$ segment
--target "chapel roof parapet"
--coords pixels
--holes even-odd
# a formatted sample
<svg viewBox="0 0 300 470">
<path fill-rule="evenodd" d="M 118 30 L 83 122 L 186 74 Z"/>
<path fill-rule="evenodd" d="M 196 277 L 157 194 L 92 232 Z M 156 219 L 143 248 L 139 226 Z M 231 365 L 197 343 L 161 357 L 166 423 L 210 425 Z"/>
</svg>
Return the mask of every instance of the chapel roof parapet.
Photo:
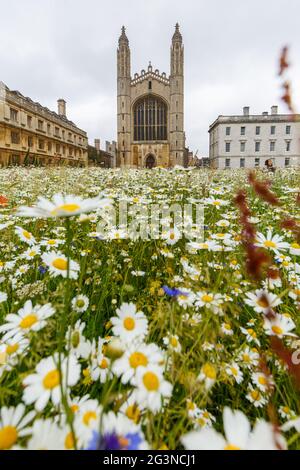
<svg viewBox="0 0 300 470">
<path fill-rule="evenodd" d="M 165 72 L 161 73 L 160 73 L 158 69 L 153 70 L 153 67 L 150 61 L 148 67 L 147 71 L 144 69 L 141 70 L 140 74 L 136 73 L 135 72 L 134 76 L 131 81 L 131 85 L 135 85 L 145 80 L 154 79 L 155 79 L 166 85 L 170 84 L 169 78 L 167 76 Z"/>
</svg>

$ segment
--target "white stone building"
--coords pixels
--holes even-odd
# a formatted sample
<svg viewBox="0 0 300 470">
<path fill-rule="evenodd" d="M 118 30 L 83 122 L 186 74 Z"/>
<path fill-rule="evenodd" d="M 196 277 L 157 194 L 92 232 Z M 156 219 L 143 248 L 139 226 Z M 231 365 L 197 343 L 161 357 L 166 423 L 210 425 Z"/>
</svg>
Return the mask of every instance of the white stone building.
<svg viewBox="0 0 300 470">
<path fill-rule="evenodd" d="M 214 168 L 243 168 L 264 167 L 266 160 L 271 158 L 275 167 L 287 167 L 298 166 L 300 162 L 300 115 L 284 114 L 278 114 L 278 106 L 272 106 L 271 113 L 265 112 L 260 115 L 251 115 L 248 107 L 243 107 L 243 115 L 225 116 L 220 116 L 213 122 L 209 128 L 209 152 L 210 166 Z"/>
<path fill-rule="evenodd" d="M 118 131 L 117 148 L 117 166 L 125 167 L 138 168 L 158 166 L 171 167 L 177 164 L 184 165 L 186 156 L 184 126 L 184 50 L 182 42 L 182 37 L 177 23 L 172 39 L 170 58 L 170 75 L 160 72 L 149 64 L 148 69 L 142 71 L 131 76 L 131 63 L 129 42 L 123 26 L 119 40 L 117 54 L 117 63 L 118 101 L 117 108 L 118 122 L 117 127 Z"/>
</svg>

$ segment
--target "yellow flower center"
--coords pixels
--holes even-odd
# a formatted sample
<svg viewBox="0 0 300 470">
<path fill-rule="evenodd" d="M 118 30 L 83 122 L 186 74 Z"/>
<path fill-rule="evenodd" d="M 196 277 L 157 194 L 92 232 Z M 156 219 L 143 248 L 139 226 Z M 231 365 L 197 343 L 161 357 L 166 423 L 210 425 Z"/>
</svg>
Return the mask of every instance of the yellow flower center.
<svg viewBox="0 0 300 470">
<path fill-rule="evenodd" d="M 264 385 L 268 384 L 267 383 L 267 381 L 266 377 L 262 376 L 259 376 L 258 380 L 259 384 Z"/>
<path fill-rule="evenodd" d="M 226 235 L 222 233 L 218 233 L 215 235 L 219 238 L 224 238 L 225 236 Z"/>
<path fill-rule="evenodd" d="M 53 369 L 53 370 L 47 373 L 43 380 L 43 384 L 46 389 L 50 389 L 50 390 L 58 386 L 60 382 L 60 374 L 58 370 L 57 369 Z"/>
<path fill-rule="evenodd" d="M 75 448 L 75 444 L 72 432 L 68 433 L 65 439 L 65 441 L 64 443 L 65 449 L 70 450 Z"/>
<path fill-rule="evenodd" d="M 175 236 L 174 232 L 171 232 L 170 234 L 170 238 L 172 241 L 175 237 Z"/>
<path fill-rule="evenodd" d="M 246 353 L 241 357 L 243 357 L 243 361 L 246 362 L 250 362 L 250 356 Z"/>
<path fill-rule="evenodd" d="M 26 316 L 24 316 L 19 325 L 22 329 L 28 329 L 32 327 L 38 320 L 38 317 L 34 314 L 30 314 Z"/>
<path fill-rule="evenodd" d="M 232 367 L 230 369 L 232 374 L 235 376 L 239 375 L 238 374 L 238 370 L 236 368 Z"/>
<path fill-rule="evenodd" d="M 296 243 L 292 243 L 291 246 L 292 248 L 296 249 L 300 249 L 300 245 L 299 244 L 295 242 Z"/>
<path fill-rule="evenodd" d="M 83 416 L 83 423 L 88 427 L 91 420 L 96 420 L 97 416 L 95 411 L 87 411 Z"/>
<path fill-rule="evenodd" d="M 174 348 L 178 346 L 178 341 L 176 337 L 172 336 L 170 339 L 170 343 L 173 348 L 174 346 Z"/>
<path fill-rule="evenodd" d="M 85 303 L 84 300 L 80 299 L 79 298 L 76 302 L 76 306 L 79 308 L 80 308 L 84 307 Z"/>
<path fill-rule="evenodd" d="M 206 294 L 202 296 L 202 301 L 208 303 L 212 302 L 213 298 L 213 296 L 208 294 Z"/>
<path fill-rule="evenodd" d="M 143 353 L 139 352 L 135 352 L 131 354 L 129 360 L 130 367 L 135 369 L 140 366 L 144 366 L 144 367 L 148 365 L 148 360 L 146 356 Z"/>
<path fill-rule="evenodd" d="M 277 325 L 273 325 L 271 329 L 272 329 L 273 332 L 277 335 L 281 335 L 283 333 L 283 329 L 279 326 Z"/>
<path fill-rule="evenodd" d="M 79 410 L 79 406 L 76 404 L 74 404 L 70 406 L 71 411 L 74 413 L 75 413 Z"/>
<path fill-rule="evenodd" d="M 67 270 L 67 260 L 66 260 L 62 258 L 56 258 L 52 263 L 53 267 L 57 268 L 56 269 L 64 271 Z"/>
<path fill-rule="evenodd" d="M 16 352 L 19 348 L 19 344 L 16 343 L 12 345 L 8 345 L 6 348 L 6 353 L 7 355 L 11 355 Z"/>
<path fill-rule="evenodd" d="M 218 206 L 220 205 L 220 202 L 218 201 L 213 201 L 213 205 Z"/>
<path fill-rule="evenodd" d="M 277 244 L 270 240 L 266 240 L 264 243 L 264 246 L 268 248 L 276 248 Z"/>
<path fill-rule="evenodd" d="M 100 368 L 103 369 L 107 369 L 108 367 L 108 363 L 107 359 L 103 358 L 100 364 L 99 365 Z"/>
<path fill-rule="evenodd" d="M 247 331 L 249 335 L 253 337 L 254 338 L 258 337 L 257 336 L 253 329 L 249 328 Z"/>
<path fill-rule="evenodd" d="M 140 412 L 139 408 L 135 405 L 131 405 L 126 409 L 126 413 L 125 413 L 128 418 L 132 420 L 136 423 L 139 421 L 140 416 Z"/>
<path fill-rule="evenodd" d="M 59 206 L 53 210 L 51 212 L 52 215 L 56 215 L 59 212 L 64 212 L 71 213 L 75 212 L 80 209 L 80 206 L 76 204 L 68 203 L 70 204 L 64 204 L 60 206 Z"/>
<path fill-rule="evenodd" d="M 18 434 L 16 428 L 13 426 L 6 426 L 1 429 L 0 430 L 0 450 L 6 450 L 11 448 L 16 442 L 18 438 Z"/>
<path fill-rule="evenodd" d="M 32 235 L 31 233 L 25 230 L 22 232 L 24 237 L 27 239 L 31 239 Z"/>
<path fill-rule="evenodd" d="M 135 320 L 131 317 L 126 317 L 123 322 L 124 328 L 130 331 L 134 329 L 135 327 Z"/>
<path fill-rule="evenodd" d="M 56 243 L 56 241 L 52 239 L 50 240 L 48 240 L 47 244 L 52 246 L 53 245 L 57 244 Z"/>
<path fill-rule="evenodd" d="M 159 379 L 156 374 L 155 374 L 152 372 L 146 372 L 143 377 L 143 381 L 144 385 L 148 391 L 157 391 L 159 387 Z"/>
<path fill-rule="evenodd" d="M 260 399 L 260 392 L 257 390 L 252 390 L 250 394 L 253 400 L 256 401 Z"/>
<path fill-rule="evenodd" d="M 29 254 L 29 256 L 33 256 L 32 257 L 36 255 L 36 251 L 30 251 Z"/>
<path fill-rule="evenodd" d="M 210 378 L 211 379 L 216 379 L 216 370 L 213 365 L 209 364 L 205 364 L 202 369 L 202 371 L 206 377 Z"/>
<path fill-rule="evenodd" d="M 224 449 L 225 450 L 241 450 L 241 448 L 232 444 L 228 444 Z"/>
<path fill-rule="evenodd" d="M 229 323 L 225 323 L 224 326 L 225 329 L 227 330 L 231 330 L 231 325 Z"/>
</svg>

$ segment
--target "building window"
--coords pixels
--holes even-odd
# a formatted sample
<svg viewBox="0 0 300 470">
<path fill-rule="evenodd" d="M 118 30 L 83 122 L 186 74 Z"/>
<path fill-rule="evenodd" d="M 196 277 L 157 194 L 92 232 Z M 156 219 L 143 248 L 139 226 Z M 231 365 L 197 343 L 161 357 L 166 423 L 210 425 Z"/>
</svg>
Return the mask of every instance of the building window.
<svg viewBox="0 0 300 470">
<path fill-rule="evenodd" d="M 291 141 L 286 141 L 286 151 L 290 151 L 291 149 Z"/>
<path fill-rule="evenodd" d="M 245 135 L 246 129 L 245 125 L 244 127 L 243 125 L 241 128 L 241 135 Z"/>
<path fill-rule="evenodd" d="M 49 124 L 47 124 L 47 132 L 49 136 L 51 133 L 51 125 Z"/>
<path fill-rule="evenodd" d="M 38 130 L 44 131 L 43 130 L 43 124 L 44 124 L 42 120 L 38 120 Z"/>
<path fill-rule="evenodd" d="M 275 141 L 271 141 L 270 144 L 270 151 L 273 152 L 275 151 Z"/>
<path fill-rule="evenodd" d="M 150 80 L 148 83 L 148 89 L 151 90 L 152 90 L 152 83 Z"/>
<path fill-rule="evenodd" d="M 20 142 L 20 134 L 17 132 L 12 131 L 11 134 L 11 143 L 15 144 L 19 144 Z"/>
<path fill-rule="evenodd" d="M 225 145 L 225 150 L 227 153 L 230 152 L 230 142 L 226 142 Z"/>
<path fill-rule="evenodd" d="M 261 130 L 260 126 L 256 126 L 256 130 L 255 133 L 256 135 L 260 135 L 260 128 Z"/>
<path fill-rule="evenodd" d="M 245 158 L 240 158 L 240 167 L 243 168 L 245 167 Z"/>
<path fill-rule="evenodd" d="M 260 158 L 255 158 L 255 167 L 259 167 L 260 165 Z"/>
<path fill-rule="evenodd" d="M 69 148 L 69 156 L 72 156 L 73 154 L 73 149 L 71 148 Z"/>
<path fill-rule="evenodd" d="M 271 128 L 271 135 L 275 135 L 276 130 L 276 126 L 272 125 Z"/>
<path fill-rule="evenodd" d="M 245 152 L 246 144 L 246 142 L 241 142 L 240 145 L 240 152 Z"/>
<path fill-rule="evenodd" d="M 38 142 L 38 147 L 40 150 L 44 150 L 45 144 L 44 140 L 43 139 L 39 139 Z"/>
<path fill-rule="evenodd" d="M 65 130 L 62 130 L 62 138 L 65 139 Z"/>
<path fill-rule="evenodd" d="M 33 147 L 33 139 L 30 135 L 28 138 L 28 147 L 31 148 Z"/>
<path fill-rule="evenodd" d="M 60 145 L 58 144 L 56 144 L 56 153 L 59 154 L 60 152 Z"/>
<path fill-rule="evenodd" d="M 225 168 L 230 168 L 230 158 L 226 158 L 225 161 Z"/>
<path fill-rule="evenodd" d="M 255 142 L 255 152 L 259 152 L 260 150 L 260 142 Z"/>
<path fill-rule="evenodd" d="M 231 132 L 231 127 L 226 127 L 226 135 L 229 136 L 230 136 Z"/>
<path fill-rule="evenodd" d="M 286 158 L 285 159 L 285 167 L 288 167 L 290 164 L 290 158 L 288 157 Z"/>
<path fill-rule="evenodd" d="M 167 120 L 168 112 L 167 105 L 159 98 L 149 96 L 138 100 L 133 109 L 134 133 L 134 141 L 144 141 L 167 140 Z"/>
<path fill-rule="evenodd" d="M 12 108 L 10 108 L 10 120 L 15 121 L 13 122 L 17 122 L 18 118 L 18 111 Z"/>
<path fill-rule="evenodd" d="M 291 134 L 291 126 L 290 125 L 286 125 L 286 134 L 289 135 Z"/>
<path fill-rule="evenodd" d="M 51 152 L 52 150 L 52 144 L 49 140 L 47 145 L 48 147 L 48 152 Z"/>
<path fill-rule="evenodd" d="M 55 127 L 55 136 L 58 137 L 60 136 L 60 131 L 58 127 Z"/>
<path fill-rule="evenodd" d="M 64 156 L 65 154 L 65 152 L 66 150 L 64 145 L 62 148 L 62 152 Z"/>
<path fill-rule="evenodd" d="M 27 126 L 28 128 L 32 128 L 32 117 L 28 115 L 27 118 Z"/>
</svg>

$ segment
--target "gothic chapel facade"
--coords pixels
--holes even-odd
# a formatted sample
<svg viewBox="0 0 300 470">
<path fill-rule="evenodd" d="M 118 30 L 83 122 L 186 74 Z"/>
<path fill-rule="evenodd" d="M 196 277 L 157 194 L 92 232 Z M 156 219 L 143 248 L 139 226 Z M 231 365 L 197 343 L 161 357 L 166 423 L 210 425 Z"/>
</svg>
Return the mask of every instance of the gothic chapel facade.
<svg viewBox="0 0 300 470">
<path fill-rule="evenodd" d="M 184 110 L 184 50 L 178 24 L 176 24 L 171 46 L 170 76 L 153 69 L 150 62 L 147 71 L 143 70 L 131 78 L 131 67 L 129 42 L 123 25 L 117 52 L 117 119 L 118 143 L 117 166 L 132 168 L 151 168 L 157 166 L 168 168 L 177 165 L 184 165 L 185 155 Z"/>
</svg>

